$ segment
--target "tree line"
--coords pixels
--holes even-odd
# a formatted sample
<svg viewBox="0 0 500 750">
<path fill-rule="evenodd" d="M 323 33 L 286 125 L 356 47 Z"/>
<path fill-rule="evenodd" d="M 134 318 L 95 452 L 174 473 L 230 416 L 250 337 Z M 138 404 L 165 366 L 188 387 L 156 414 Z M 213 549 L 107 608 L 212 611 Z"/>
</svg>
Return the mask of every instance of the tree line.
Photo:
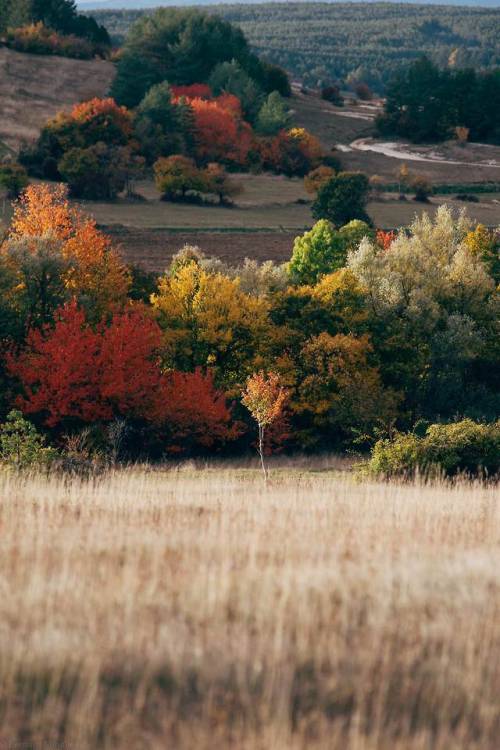
<svg viewBox="0 0 500 750">
<path fill-rule="evenodd" d="M 255 437 L 240 396 L 252 375 L 257 377 L 247 399 L 259 416 L 259 397 L 266 398 L 266 378 L 276 375 L 288 398 L 265 432 L 266 449 L 317 450 L 363 449 L 398 430 L 461 417 L 489 421 L 499 417 L 500 397 L 498 390 L 500 358 L 498 328 L 499 236 L 441 206 L 434 221 L 425 215 L 397 233 L 378 232 L 358 218 L 342 225 L 321 217 L 312 229 L 295 240 L 289 263 L 280 266 L 248 260 L 240 267 L 231 267 L 193 247 L 183 247 L 159 277 L 125 265 L 109 238 L 88 217 L 68 201 L 64 187 L 41 183 L 28 187 L 15 207 L 14 218 L 0 249 L 0 423 L 17 407 L 57 446 L 85 430 L 96 448 L 105 444 L 117 423 L 127 430 L 123 449 L 129 457 L 151 458 L 189 453 L 245 450 Z"/>
</svg>

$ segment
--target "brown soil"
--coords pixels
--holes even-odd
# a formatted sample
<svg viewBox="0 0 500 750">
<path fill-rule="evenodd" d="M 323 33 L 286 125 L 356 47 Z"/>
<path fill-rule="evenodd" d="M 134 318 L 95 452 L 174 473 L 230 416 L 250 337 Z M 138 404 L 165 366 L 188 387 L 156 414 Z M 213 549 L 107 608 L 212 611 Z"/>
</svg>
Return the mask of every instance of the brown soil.
<svg viewBox="0 0 500 750">
<path fill-rule="evenodd" d="M 149 271 L 164 272 L 173 254 L 186 244 L 198 246 L 206 255 L 217 257 L 231 265 L 239 265 L 247 256 L 260 262 L 271 259 L 277 262 L 289 261 L 296 232 L 194 232 L 174 232 L 162 230 L 138 229 L 114 226 L 100 227 L 109 234 L 118 245 L 125 260 L 129 263 L 138 265 Z"/>
</svg>

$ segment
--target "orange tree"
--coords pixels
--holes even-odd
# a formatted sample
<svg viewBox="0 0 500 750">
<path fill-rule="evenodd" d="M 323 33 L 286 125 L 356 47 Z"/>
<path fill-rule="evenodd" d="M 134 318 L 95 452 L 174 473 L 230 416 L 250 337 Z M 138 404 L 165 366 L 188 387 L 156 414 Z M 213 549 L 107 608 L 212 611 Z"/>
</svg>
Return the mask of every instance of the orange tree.
<svg viewBox="0 0 500 750">
<path fill-rule="evenodd" d="M 268 473 L 264 458 L 264 448 L 265 430 L 282 415 L 287 396 L 286 392 L 281 383 L 279 375 L 272 372 L 266 375 L 263 370 L 250 376 L 247 381 L 245 389 L 242 394 L 242 402 L 250 412 L 258 427 L 258 447 L 264 478 L 268 480 Z"/>
</svg>

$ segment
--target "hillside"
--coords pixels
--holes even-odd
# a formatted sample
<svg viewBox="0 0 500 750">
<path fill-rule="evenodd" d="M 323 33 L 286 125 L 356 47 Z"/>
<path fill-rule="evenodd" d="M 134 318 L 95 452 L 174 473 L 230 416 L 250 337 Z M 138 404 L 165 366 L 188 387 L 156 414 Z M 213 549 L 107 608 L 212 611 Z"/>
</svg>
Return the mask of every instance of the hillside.
<svg viewBox="0 0 500 750">
<path fill-rule="evenodd" d="M 325 78 L 345 78 L 350 74 L 359 75 L 374 88 L 381 89 L 397 68 L 425 53 L 442 67 L 451 59 L 457 67 L 490 67 L 500 64 L 500 37 L 498 33 L 500 11 L 496 9 L 416 5 L 389 3 L 277 3 L 208 6 L 205 10 L 221 15 L 227 20 L 241 27 L 253 48 L 258 54 L 288 70 L 294 78 L 299 78 L 312 85 Z M 93 11 L 92 15 L 105 26 L 116 42 L 123 39 L 131 25 L 145 11 L 129 9 L 123 11 L 109 10 Z"/>
<path fill-rule="evenodd" d="M 12 149 L 17 150 L 23 141 L 36 138 L 42 125 L 59 111 L 81 101 L 97 96 L 102 97 L 107 93 L 114 74 L 114 67 L 111 63 L 103 61 L 85 61 L 53 56 L 43 56 L 20 53 L 4 48 L 0 48 L 0 100 L 2 104 L 0 111 L 0 142 Z"/>
</svg>

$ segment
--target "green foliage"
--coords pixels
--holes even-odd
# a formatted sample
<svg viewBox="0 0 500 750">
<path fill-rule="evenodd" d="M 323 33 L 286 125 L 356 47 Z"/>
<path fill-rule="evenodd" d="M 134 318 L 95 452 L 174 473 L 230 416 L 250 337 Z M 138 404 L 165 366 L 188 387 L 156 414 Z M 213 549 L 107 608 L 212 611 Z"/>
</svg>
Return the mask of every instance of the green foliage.
<svg viewBox="0 0 500 750">
<path fill-rule="evenodd" d="M 4 424 L 0 425 L 0 461 L 18 470 L 47 467 L 57 456 L 57 452 L 52 448 L 46 446 L 44 437 L 38 433 L 34 425 L 25 419 L 20 411 L 13 410 L 8 414 Z"/>
<path fill-rule="evenodd" d="M 214 95 L 217 96 L 223 93 L 227 93 L 232 94 L 240 100 L 245 118 L 252 123 L 255 121 L 261 105 L 263 96 L 261 89 L 236 60 L 219 63 L 213 70 L 208 80 L 208 83 Z"/>
<path fill-rule="evenodd" d="M 368 199 L 369 181 L 366 175 L 361 173 L 340 172 L 321 187 L 311 209 L 314 219 L 327 219 L 337 226 L 345 224 L 355 219 L 370 223 L 370 220 L 366 213 L 365 208 Z"/>
<path fill-rule="evenodd" d="M 470 419 L 449 424 L 433 424 L 428 427 L 424 436 L 413 433 L 399 434 L 391 440 L 379 440 L 374 447 L 368 467 L 369 472 L 375 475 L 389 477 L 398 476 L 411 477 L 418 472 L 425 475 L 454 475 L 460 473 L 494 476 L 500 471 L 500 422 L 485 424 L 477 423 Z"/>
<path fill-rule="evenodd" d="M 8 162 L 0 164 L 0 187 L 4 188 L 9 198 L 14 199 L 18 197 L 23 189 L 27 186 L 29 182 L 27 172 L 23 166 L 14 162 Z"/>
<path fill-rule="evenodd" d="M 179 112 L 179 108 L 173 105 L 170 88 L 168 82 L 164 82 L 151 87 L 136 110 L 135 125 L 135 131 L 141 145 L 141 149 L 150 164 L 161 156 L 168 156 L 182 150 L 182 113 Z"/>
<path fill-rule="evenodd" d="M 218 15 L 239 26 L 254 49 L 267 60 L 285 68 L 295 80 L 301 80 L 309 86 L 350 78 L 364 82 L 379 93 L 404 61 L 414 60 L 424 53 L 442 67 L 446 66 L 451 54 L 460 67 L 491 68 L 500 65 L 500 53 L 497 8 L 446 5 L 399 3 L 334 3 L 302 2 L 292 3 L 277 2 L 265 4 L 218 5 L 215 10 Z M 92 15 L 105 25 L 116 40 L 123 41 L 131 25 L 145 12 L 129 10 L 94 11 Z M 437 33 L 427 24 L 437 21 L 444 31 Z M 287 95 L 274 82 L 265 91 L 279 90 L 282 95 Z"/>
<path fill-rule="evenodd" d="M 288 265 L 289 274 L 294 283 L 303 284 L 315 284 L 321 276 L 330 273 L 345 266 L 348 251 L 357 246 L 365 236 L 373 237 L 374 233 L 368 225 L 356 219 L 338 230 L 326 218 L 317 222 L 313 228 L 302 236 L 295 239 L 292 257 Z"/>
<path fill-rule="evenodd" d="M 251 54 L 247 43 L 241 30 L 218 17 L 209 15 L 198 10 L 159 8 L 153 14 L 141 17 L 130 31 L 118 61 L 117 74 L 112 89 L 112 94 L 119 103 L 136 107 L 152 86 L 167 80 L 172 84 L 184 85 L 206 82 L 219 63 L 235 60 L 247 73 L 252 66 L 261 73 L 260 63 Z"/>
<path fill-rule="evenodd" d="M 110 147 L 101 142 L 86 149 L 74 148 L 66 152 L 58 164 L 58 170 L 65 181 L 69 186 L 71 195 L 78 198 L 102 200 L 113 200 L 124 189 L 128 179 L 130 179 L 134 170 L 130 151 L 125 147 Z"/>
<path fill-rule="evenodd" d="M 500 70 L 476 73 L 473 69 L 440 69 L 427 58 L 423 57 L 407 68 L 398 73 L 388 88 L 384 114 L 378 120 L 378 128 L 382 134 L 396 134 L 410 139 L 416 142 L 437 141 L 452 137 L 457 127 L 467 127 L 471 140 L 500 142 L 500 126 L 498 120 L 498 113 L 500 106 Z"/>
<path fill-rule="evenodd" d="M 258 113 L 256 124 L 256 128 L 257 132 L 263 135 L 275 135 L 281 130 L 286 129 L 290 124 L 291 118 L 289 110 L 284 100 L 278 92 L 274 91 L 268 95 Z"/>
</svg>

